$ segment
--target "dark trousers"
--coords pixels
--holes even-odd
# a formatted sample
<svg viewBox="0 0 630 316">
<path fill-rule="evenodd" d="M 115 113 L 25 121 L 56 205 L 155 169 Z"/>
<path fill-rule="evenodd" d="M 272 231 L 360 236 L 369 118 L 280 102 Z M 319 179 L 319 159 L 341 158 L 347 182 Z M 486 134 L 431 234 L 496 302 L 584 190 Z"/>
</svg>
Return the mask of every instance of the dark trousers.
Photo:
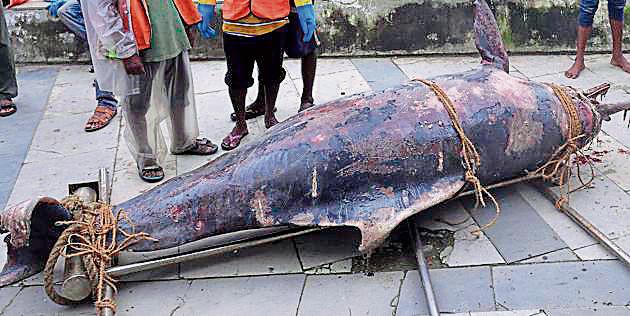
<svg viewBox="0 0 630 316">
<path fill-rule="evenodd" d="M 245 37 L 232 35 L 224 33 L 223 37 L 224 41 L 224 48 L 228 69 L 225 79 L 225 83 L 232 89 L 246 89 L 252 86 L 254 82 L 252 76 L 255 63 L 258 65 L 258 69 L 261 77 L 266 84 L 280 84 L 284 78 L 284 72 L 282 68 L 284 46 L 286 39 L 286 26 L 284 26 L 270 33 L 253 37 Z"/>
<path fill-rule="evenodd" d="M 18 91 L 15 69 L 15 65 L 13 53 L 10 44 L 8 29 L 4 16 L 4 9 L 0 4 L 0 99 L 16 98 Z"/>
</svg>

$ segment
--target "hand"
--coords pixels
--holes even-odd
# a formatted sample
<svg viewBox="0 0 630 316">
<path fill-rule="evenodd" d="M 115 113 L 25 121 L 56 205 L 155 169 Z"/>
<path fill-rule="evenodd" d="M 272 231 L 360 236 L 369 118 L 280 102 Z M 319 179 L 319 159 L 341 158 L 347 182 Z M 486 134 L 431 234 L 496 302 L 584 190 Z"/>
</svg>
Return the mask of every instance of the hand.
<svg viewBox="0 0 630 316">
<path fill-rule="evenodd" d="M 142 58 L 138 55 L 136 54 L 132 56 L 123 60 L 124 67 L 128 75 L 140 75 L 145 74 L 144 66 L 142 60 Z"/>
<path fill-rule="evenodd" d="M 194 47 L 195 45 L 195 29 L 193 25 L 187 25 L 185 28 L 186 34 L 190 43 L 191 47 Z"/>
<path fill-rule="evenodd" d="M 215 12 L 215 6 L 207 4 L 198 4 L 197 8 L 202 17 L 202 21 L 196 25 L 202 36 L 207 39 L 214 38 L 216 35 L 216 31 L 210 27 L 210 24 L 214 18 Z"/>
<path fill-rule="evenodd" d="M 52 1 L 51 1 L 47 8 L 50 15 L 57 18 L 59 9 L 66 3 L 66 0 L 54 0 Z"/>
<path fill-rule="evenodd" d="M 316 21 L 314 9 L 312 4 L 308 4 L 306 5 L 297 7 L 297 11 L 300 23 L 301 28 L 304 34 L 303 42 L 309 42 L 313 36 L 316 28 Z"/>
</svg>

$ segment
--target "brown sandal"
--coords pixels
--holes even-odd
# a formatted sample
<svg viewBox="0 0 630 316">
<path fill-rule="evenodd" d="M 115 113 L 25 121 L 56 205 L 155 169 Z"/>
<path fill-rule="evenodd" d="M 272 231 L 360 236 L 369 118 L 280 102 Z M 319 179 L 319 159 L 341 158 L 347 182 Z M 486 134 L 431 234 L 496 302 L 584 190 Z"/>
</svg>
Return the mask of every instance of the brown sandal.
<svg viewBox="0 0 630 316">
<path fill-rule="evenodd" d="M 206 138 L 202 138 L 200 139 L 196 139 L 193 147 L 185 151 L 177 154 L 180 155 L 212 155 L 218 151 L 218 146 L 214 144 Z"/>
<path fill-rule="evenodd" d="M 99 130 L 107 126 L 117 114 L 117 109 L 107 106 L 98 105 L 95 110 L 93 114 L 88 121 L 85 126 L 85 132 L 91 132 Z"/>
<path fill-rule="evenodd" d="M 243 138 L 248 135 L 248 130 L 240 131 L 236 131 L 235 132 L 236 128 L 229 133 L 223 140 L 221 144 L 222 149 L 226 151 L 229 151 L 234 149 L 238 147 L 240 144 Z"/>
</svg>

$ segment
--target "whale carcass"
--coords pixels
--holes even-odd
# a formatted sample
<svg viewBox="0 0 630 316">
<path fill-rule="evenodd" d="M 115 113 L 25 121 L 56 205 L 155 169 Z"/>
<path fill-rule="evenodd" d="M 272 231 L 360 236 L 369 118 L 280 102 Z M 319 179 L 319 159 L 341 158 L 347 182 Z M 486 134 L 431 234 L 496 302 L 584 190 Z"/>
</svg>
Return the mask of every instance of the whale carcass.
<svg viewBox="0 0 630 316">
<path fill-rule="evenodd" d="M 379 246 L 396 226 L 414 214 L 452 198 L 467 187 L 466 169 L 462 162 L 462 140 L 436 91 L 421 81 L 412 81 L 384 91 L 360 94 L 326 103 L 296 115 L 277 125 L 257 139 L 195 170 L 167 181 L 151 190 L 113 207 L 114 213 L 125 209 L 136 231 L 145 232 L 158 241 L 146 240 L 133 244 L 129 251 L 151 251 L 175 247 L 204 238 L 245 230 L 279 226 L 350 226 L 358 228 L 362 235 L 360 250 L 367 252 Z M 552 158 L 559 148 L 571 140 L 580 148 L 594 138 L 600 130 L 602 119 L 613 113 L 630 108 L 630 104 L 600 105 L 595 98 L 606 89 L 575 90 L 569 87 L 560 87 L 564 95 L 569 97 L 582 135 L 576 140 L 572 134 L 571 115 L 555 89 L 550 85 L 510 76 L 508 58 L 492 13 L 485 2 L 478 0 L 475 11 L 476 43 L 482 58 L 482 65 L 476 70 L 430 78 L 451 100 L 464 133 L 478 151 L 480 164 L 474 168 L 476 177 L 485 185 L 522 176 L 524 172 L 537 170 Z M 73 216 L 54 199 L 40 198 L 9 207 L 1 215 L 2 230 L 8 231 L 8 260 L 0 277 L 0 285 L 7 285 L 40 271 L 54 243 L 64 228 L 53 224 L 58 221 L 70 220 Z M 120 222 L 121 229 L 131 231 L 130 222 Z"/>
</svg>

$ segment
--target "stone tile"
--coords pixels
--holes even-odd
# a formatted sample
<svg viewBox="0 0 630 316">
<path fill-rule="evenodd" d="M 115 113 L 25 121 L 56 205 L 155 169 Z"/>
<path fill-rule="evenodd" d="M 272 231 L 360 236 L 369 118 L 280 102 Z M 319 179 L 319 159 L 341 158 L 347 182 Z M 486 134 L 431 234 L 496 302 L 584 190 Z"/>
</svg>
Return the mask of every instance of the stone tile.
<svg viewBox="0 0 630 316">
<path fill-rule="evenodd" d="M 238 276 L 247 276 L 277 274 L 302 273 L 302 272 L 295 248 L 291 240 L 285 240 L 270 244 L 265 244 L 260 246 L 242 249 L 237 252 L 182 263 L 181 276 L 189 279 L 219 277 Z"/>
<path fill-rule="evenodd" d="M 92 113 L 96 105 L 95 89 L 93 85 L 95 77 L 95 73 L 89 73 L 87 66 L 71 66 L 61 68 L 53 89 L 46 106 L 46 113 L 70 114 Z"/>
<path fill-rule="evenodd" d="M 113 180 L 111 198 L 112 204 L 117 204 L 127 200 L 151 189 L 160 184 L 158 183 L 148 183 L 142 180 L 139 176 L 135 161 L 131 155 L 123 142 L 121 142 L 121 146 L 118 151 L 116 162 L 116 169 L 113 174 Z M 176 163 L 175 156 L 169 155 L 163 167 L 165 174 L 165 179 L 164 181 L 176 176 Z"/>
<path fill-rule="evenodd" d="M 577 307 L 597 307 L 603 304 L 622 305 L 627 304 L 630 296 L 630 277 L 625 266 L 618 261 L 592 261 L 588 262 L 571 262 L 493 267 L 493 276 L 496 299 L 497 303 L 509 309 L 552 308 Z"/>
<path fill-rule="evenodd" d="M 588 69 L 596 74 L 600 75 L 600 81 L 605 81 L 613 83 L 622 84 L 627 84 L 630 79 L 630 74 L 626 73 L 619 68 L 610 64 L 611 55 L 592 56 L 594 58 L 586 62 L 586 65 Z"/>
<path fill-rule="evenodd" d="M 404 58 L 392 59 L 406 75 L 409 79 L 418 78 L 430 78 L 442 75 L 463 72 L 479 67 L 480 61 L 480 57 L 432 57 L 428 58 Z"/>
<path fill-rule="evenodd" d="M 339 261 L 312 268 L 308 270 L 304 271 L 304 273 L 309 274 L 333 274 L 350 273 L 352 269 L 352 259 L 347 259 Z"/>
<path fill-rule="evenodd" d="M 599 244 L 595 244 L 578 249 L 576 249 L 575 252 L 581 260 L 598 260 L 613 259 L 617 259 L 615 255 L 610 251 Z M 622 248 L 625 252 L 630 253 L 630 235 L 611 240 L 615 243 L 615 244 Z"/>
<path fill-rule="evenodd" d="M 630 133 L 628 133 L 628 117 L 624 120 L 623 113 L 618 113 L 611 116 L 611 121 L 604 121 L 602 124 L 602 130 L 617 141 L 627 147 L 630 147 Z M 630 101 L 630 95 L 625 90 L 617 89 L 613 89 L 606 95 L 605 102 L 609 103 L 626 102 Z"/>
<path fill-rule="evenodd" d="M 609 251 L 605 248 L 599 244 L 592 245 L 581 248 L 574 250 L 575 254 L 582 260 L 608 260 L 615 259 L 615 256 Z"/>
<path fill-rule="evenodd" d="M 316 75 L 324 75 L 331 74 L 339 72 L 350 71 L 356 70 L 355 66 L 350 59 L 344 58 L 321 58 L 317 60 L 317 66 Z M 301 60 L 297 59 L 288 59 L 284 61 L 284 66 L 288 74 L 291 79 L 302 79 L 301 70 Z"/>
<path fill-rule="evenodd" d="M 305 279 L 305 275 L 280 275 L 278 276 L 251 277 L 203 280 L 194 280 L 191 285 L 178 309 L 170 315 L 202 315 L 207 314 L 227 316 L 254 315 L 295 316 Z"/>
<path fill-rule="evenodd" d="M 20 287 L 5 287 L 1 289 L 0 290 L 0 312 L 2 312 L 14 299 L 17 296 L 21 289 Z"/>
<path fill-rule="evenodd" d="M 359 93 L 371 91 L 368 84 L 358 71 L 346 71 L 323 75 L 317 75 L 314 84 L 313 94 L 316 104 L 321 104 L 344 97 Z M 297 91 L 301 91 L 303 86 L 301 79 L 293 79 Z"/>
<path fill-rule="evenodd" d="M 533 257 L 567 247 L 567 246 L 560 238 L 538 214 L 518 193 L 514 188 L 506 188 L 492 191 L 502 209 L 496 224 L 483 230 L 505 260 L 509 263 Z M 474 209 L 474 199 L 466 199 L 464 204 L 469 210 L 479 225 L 484 225 L 492 220 L 497 215 L 494 205 L 490 203 L 484 208 Z"/>
<path fill-rule="evenodd" d="M 630 205 L 628 202 L 628 194 L 623 191 L 613 182 L 608 178 L 596 171 L 596 176 L 590 188 L 585 188 L 571 194 L 569 204 L 578 212 L 596 227 L 610 238 L 616 238 L 630 234 L 630 223 L 627 216 L 630 212 Z M 578 181 L 575 176 L 571 184 L 574 189 L 578 187 Z M 552 189 L 558 193 L 558 187 Z"/>
<path fill-rule="evenodd" d="M 615 306 L 613 307 L 598 307 L 578 309 L 574 308 L 566 309 L 553 309 L 545 310 L 545 313 L 549 316 L 626 316 L 630 315 L 630 309 L 626 306 Z"/>
<path fill-rule="evenodd" d="M 171 315 L 174 311 L 178 310 L 185 300 L 185 296 L 190 286 L 190 282 L 183 280 L 177 280 L 175 281 L 141 282 L 124 283 L 120 285 L 118 294 L 116 298 L 118 307 L 118 311 L 117 315 L 142 315 L 163 316 Z"/>
<path fill-rule="evenodd" d="M 546 316 L 545 312 L 541 310 L 532 309 L 530 310 L 524 310 L 504 311 L 482 312 L 476 312 L 470 313 L 470 316 Z"/>
<path fill-rule="evenodd" d="M 297 247 L 299 256 L 303 269 L 307 270 L 322 265 L 361 255 L 358 249 L 361 236 L 358 230 L 347 228 L 331 228 L 323 231 L 300 236 L 295 238 L 295 243 Z"/>
<path fill-rule="evenodd" d="M 423 228 L 433 230 L 447 230 L 454 231 L 454 242 L 452 250 L 448 256 L 443 259 L 444 263 L 451 267 L 464 266 L 506 263 L 484 233 L 474 234 L 480 228 L 466 211 L 459 201 L 454 201 L 440 205 L 423 212 L 415 216 L 416 225 Z"/>
<path fill-rule="evenodd" d="M 548 82 L 575 87 L 575 88 L 584 89 L 590 88 L 598 84 L 605 82 L 605 80 L 602 80 L 601 75 L 593 73 L 586 68 L 577 79 L 570 79 L 565 77 L 564 74 L 565 69 L 563 69 L 562 72 L 549 74 L 535 77 L 530 77 L 531 80 L 539 82 Z M 546 64 L 542 63 L 539 67 L 545 68 L 550 67 L 554 67 L 550 64 Z M 522 69 L 517 67 L 520 71 L 527 75 L 527 71 L 523 71 Z M 567 69 L 572 64 L 570 63 L 565 64 Z"/>
<path fill-rule="evenodd" d="M 19 95 L 15 100 L 18 108 L 18 112 L 11 116 L 11 121 L 22 115 L 26 115 L 34 113 L 41 113 L 45 110 L 48 98 L 59 71 L 58 67 L 20 67 L 17 75 Z M 27 93 L 25 92 L 33 92 L 35 91 L 38 93 Z"/>
<path fill-rule="evenodd" d="M 545 221 L 561 238 L 569 247 L 573 250 L 596 243 L 596 241 L 566 215 L 555 208 L 554 204 L 545 197 L 532 186 L 527 184 L 518 184 L 515 187 L 521 195 L 536 211 Z"/>
<path fill-rule="evenodd" d="M 322 315 L 392 315 L 395 309 L 396 301 L 404 274 L 400 272 L 387 272 L 385 273 L 375 273 L 372 277 L 362 274 L 340 275 L 316 275 L 307 277 L 297 316 Z"/>
<path fill-rule="evenodd" d="M 410 79 L 388 58 L 354 58 L 352 62 L 367 82 L 373 91 L 380 91 L 397 86 L 408 81 Z"/>
<path fill-rule="evenodd" d="M 536 263 L 553 262 L 576 261 L 580 260 L 572 250 L 568 248 L 563 249 L 559 250 L 553 252 L 522 261 L 520 263 Z"/>
<path fill-rule="evenodd" d="M 566 55 L 532 56 L 525 55 L 523 56 L 510 56 L 510 65 L 517 69 L 517 70 L 530 78 L 534 78 L 545 75 L 559 73 L 563 73 L 571 66 L 572 60 Z M 533 80 L 539 81 L 537 78 Z"/>
<path fill-rule="evenodd" d="M 14 203 L 35 197 L 39 195 L 48 196 L 60 199 L 64 197 L 68 194 L 68 184 L 73 183 L 97 181 L 98 177 L 98 172 L 99 168 L 108 168 L 112 171 L 116 149 L 108 149 L 78 154 L 71 157 L 61 158 L 24 164 L 21 170 L 13 191 L 9 200 L 10 205 Z"/>
<path fill-rule="evenodd" d="M 120 123 L 120 117 L 116 118 L 108 126 L 97 132 L 91 133 L 84 132 L 84 125 L 91 115 L 91 113 L 86 113 L 73 115 L 65 114 L 55 114 L 47 113 L 39 124 L 26 159 L 26 163 L 46 161 L 59 158 L 72 159 L 68 157 L 84 153 L 95 152 L 116 148 L 118 144 L 118 139 Z"/>
<path fill-rule="evenodd" d="M 10 305 L 3 310 L 3 315 L 11 315 L 48 316 L 53 315 L 57 316 L 94 315 L 95 311 L 93 304 L 88 303 L 75 306 L 66 306 L 58 305 L 50 300 L 45 293 L 43 287 L 39 286 L 30 286 L 22 288 L 22 289 Z"/>
<path fill-rule="evenodd" d="M 619 186 L 623 191 L 630 191 L 630 170 L 627 163 L 630 158 L 630 148 L 623 145 L 605 133 L 600 133 L 596 140 L 592 144 L 591 148 L 585 152 L 592 157 L 601 161 L 593 161 L 594 166 L 604 175 L 608 177 Z"/>
<path fill-rule="evenodd" d="M 227 69 L 226 61 L 222 60 L 220 61 L 215 61 L 193 62 L 191 64 L 193 79 L 195 90 L 195 94 L 203 94 L 218 91 L 225 91 L 226 95 L 228 88 L 224 80 Z"/>
<path fill-rule="evenodd" d="M 491 272 L 489 267 L 474 267 L 470 268 L 460 268 L 434 269 L 430 272 L 431 280 L 439 309 L 441 313 L 458 313 L 472 311 L 495 311 L 495 306 L 493 297 Z M 427 305 L 418 271 L 413 270 L 407 272 L 401 290 L 396 316 L 428 315 Z"/>
</svg>

